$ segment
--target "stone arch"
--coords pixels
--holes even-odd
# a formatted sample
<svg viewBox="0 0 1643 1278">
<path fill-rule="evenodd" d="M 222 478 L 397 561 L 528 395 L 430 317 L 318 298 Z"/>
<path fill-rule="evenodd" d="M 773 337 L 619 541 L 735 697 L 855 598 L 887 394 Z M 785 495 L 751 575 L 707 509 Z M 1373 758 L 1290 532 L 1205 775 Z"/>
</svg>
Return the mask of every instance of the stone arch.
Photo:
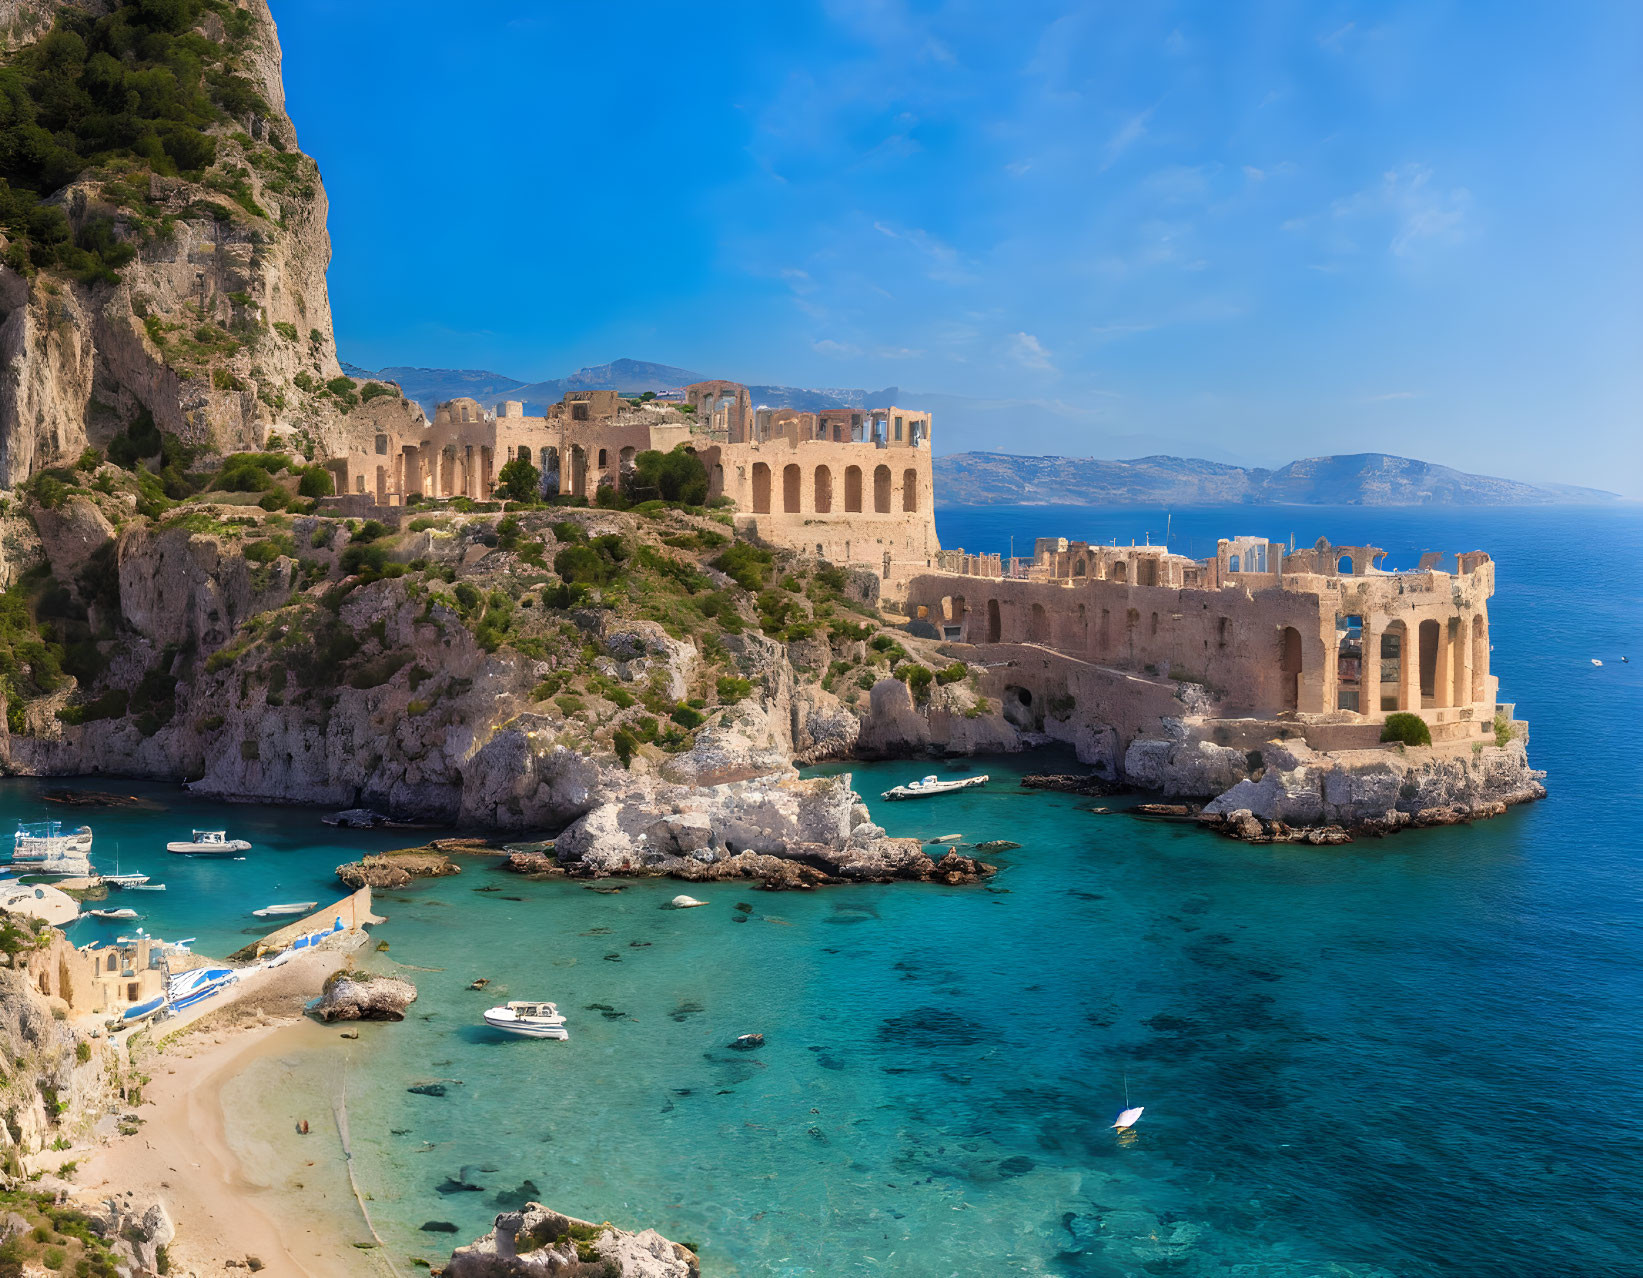
<svg viewBox="0 0 1643 1278">
<path fill-rule="evenodd" d="M 768 514 L 771 510 L 771 487 L 772 481 L 770 468 L 765 462 L 755 462 L 752 469 L 752 490 L 753 512 L 759 514 Z"/>
<path fill-rule="evenodd" d="M 1160 624 L 1160 617 L 1158 611 L 1153 611 L 1150 615 L 1150 622 L 1149 637 L 1156 638 L 1159 632 Z"/>
<path fill-rule="evenodd" d="M 545 445 L 539 450 L 542 490 L 545 496 L 552 497 L 558 496 L 561 490 L 561 468 L 559 448 Z"/>
<path fill-rule="evenodd" d="M 608 449 L 604 448 L 599 448 L 597 454 L 596 468 L 601 471 L 608 469 Z"/>
<path fill-rule="evenodd" d="M 846 468 L 844 500 L 846 513 L 860 513 L 862 509 L 862 472 L 859 466 L 851 465 Z"/>
<path fill-rule="evenodd" d="M 796 463 L 788 463 L 783 470 L 783 513 L 795 514 L 800 512 L 801 494 L 801 469 Z"/>
<path fill-rule="evenodd" d="M 1355 564 L 1352 554 L 1341 554 L 1335 564 L 1336 572 L 1340 575 L 1355 575 Z"/>
<path fill-rule="evenodd" d="M 624 476 L 629 474 L 634 470 L 636 454 L 636 448 L 630 445 L 622 447 L 618 455 L 619 469 Z"/>
<path fill-rule="evenodd" d="M 1127 583 L 1128 579 L 1128 571 L 1127 564 L 1124 560 L 1119 560 L 1114 563 L 1112 571 L 1111 578 L 1114 582 Z"/>
<path fill-rule="evenodd" d="M 1425 620 L 1419 623 L 1419 686 L 1422 706 L 1439 704 L 1437 697 L 1439 686 L 1438 668 L 1440 643 L 1442 638 L 1442 628 L 1436 620 Z"/>
<path fill-rule="evenodd" d="M 580 444 L 573 444 L 571 448 L 571 495 L 579 497 L 587 497 L 587 480 L 588 458 L 586 447 Z"/>
<path fill-rule="evenodd" d="M 891 472 L 887 465 L 880 465 L 875 468 L 873 477 L 874 499 L 874 513 L 890 513 L 891 505 Z"/>
<path fill-rule="evenodd" d="M 1050 637 L 1048 616 L 1044 607 L 1041 603 L 1032 603 L 1029 619 L 1029 642 L 1044 644 L 1048 643 Z"/>
<path fill-rule="evenodd" d="M 987 607 L 987 643 L 1000 643 L 1002 630 L 999 600 L 995 597 L 989 599 Z"/>
<path fill-rule="evenodd" d="M 1241 571 L 1241 557 L 1237 554 L 1233 554 L 1229 557 L 1228 564 L 1228 571 L 1232 573 L 1237 573 Z"/>
<path fill-rule="evenodd" d="M 386 466 L 380 464 L 375 467 L 375 500 L 378 505 L 388 505 L 388 489 L 387 470 Z"/>
<path fill-rule="evenodd" d="M 1300 690 L 1303 671 L 1303 652 L 1301 635 L 1295 627 L 1283 627 L 1279 637 L 1279 667 L 1281 679 L 1281 709 L 1294 712 L 1299 709 Z"/>
<path fill-rule="evenodd" d="M 1086 576 L 1087 572 L 1087 563 L 1082 557 L 1074 562 L 1071 577 L 1078 578 L 1082 578 Z"/>
<path fill-rule="evenodd" d="M 1383 712 L 1405 711 L 1417 708 L 1411 705 L 1412 654 L 1407 625 L 1401 620 L 1387 622 L 1377 641 L 1378 645 L 1377 661 L 1370 674 L 1376 697 L 1374 704 Z"/>
<path fill-rule="evenodd" d="M 829 467 L 823 465 L 816 468 L 813 479 L 813 509 L 818 514 L 830 513 L 832 508 L 832 475 Z"/>
<path fill-rule="evenodd" d="M 908 468 L 903 471 L 902 484 L 902 509 L 904 513 L 916 512 L 918 508 L 918 474 L 916 469 Z"/>
</svg>

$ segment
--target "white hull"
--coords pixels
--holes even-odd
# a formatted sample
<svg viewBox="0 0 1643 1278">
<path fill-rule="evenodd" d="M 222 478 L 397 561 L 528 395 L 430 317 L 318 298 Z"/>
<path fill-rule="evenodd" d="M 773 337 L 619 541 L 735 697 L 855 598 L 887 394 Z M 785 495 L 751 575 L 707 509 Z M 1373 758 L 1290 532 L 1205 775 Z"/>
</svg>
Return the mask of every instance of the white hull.
<svg viewBox="0 0 1643 1278">
<path fill-rule="evenodd" d="M 981 786 L 990 779 L 986 774 L 981 776 L 945 781 L 930 776 L 919 782 L 896 787 L 881 793 L 881 799 L 896 800 L 932 797 Z"/>
<path fill-rule="evenodd" d="M 522 1037 L 568 1041 L 568 1030 L 563 1026 L 539 1026 L 518 1022 L 498 1023 L 487 1018 L 486 1023 L 492 1028 L 504 1033 Z"/>
<path fill-rule="evenodd" d="M 251 845 L 242 839 L 226 843 L 209 843 L 175 842 L 166 844 L 167 852 L 184 855 L 207 856 L 239 856 L 250 850 Z"/>
<path fill-rule="evenodd" d="M 253 911 L 255 917 L 275 917 L 301 915 L 313 912 L 317 907 L 317 902 L 277 904 Z"/>
</svg>

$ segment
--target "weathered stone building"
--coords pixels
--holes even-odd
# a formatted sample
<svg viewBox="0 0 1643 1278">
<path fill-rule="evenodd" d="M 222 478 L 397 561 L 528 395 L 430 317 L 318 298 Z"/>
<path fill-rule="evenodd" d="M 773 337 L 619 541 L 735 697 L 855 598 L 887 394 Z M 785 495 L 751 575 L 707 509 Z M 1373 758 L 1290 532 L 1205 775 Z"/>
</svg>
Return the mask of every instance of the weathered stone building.
<svg viewBox="0 0 1643 1278">
<path fill-rule="evenodd" d="M 1055 654 L 1064 662 L 1021 661 L 1022 680 L 1009 685 L 1017 714 L 1042 720 L 1045 704 L 1077 695 L 1074 685 L 1086 685 L 1093 700 L 1112 701 L 1120 684 L 1130 705 L 1158 700 L 1149 691 L 1194 704 L 1199 718 L 1220 721 L 1233 735 L 1263 737 L 1285 723 L 1322 749 L 1374 745 L 1389 713 L 1416 712 L 1429 724 L 1435 741 L 1466 741 L 1494 734 L 1497 709 L 1498 682 L 1491 673 L 1487 602 L 1494 590 L 1494 565 L 1487 554 L 1426 555 L 1414 571 L 1389 573 L 1377 566 L 1386 553 L 1373 547 L 1318 546 L 1296 552 L 1262 538 L 1221 540 L 1215 557 L 1196 561 L 1156 546 L 1111 547 L 1042 541 L 1025 580 L 931 572 L 914 577 L 907 589 L 908 610 L 959 643 Z"/>
<path fill-rule="evenodd" d="M 600 486 L 620 484 L 638 452 L 688 446 L 702 459 L 710 477 L 709 499 L 728 498 L 741 528 L 765 541 L 844 565 L 872 569 L 889 584 L 934 567 L 939 549 L 933 514 L 930 414 L 897 408 L 816 412 L 752 407 L 746 387 L 715 380 L 686 387 L 684 405 L 656 401 L 634 404 L 613 391 L 573 391 L 543 416 L 526 416 L 519 401 L 504 401 L 493 413 L 466 397 L 439 405 L 431 422 L 410 402 L 382 396 L 350 413 L 347 446 L 328 462 L 339 492 L 399 506 L 415 493 L 426 499 L 491 497 L 506 461 L 524 455 L 543 472 L 545 493 L 594 499 Z"/>
</svg>

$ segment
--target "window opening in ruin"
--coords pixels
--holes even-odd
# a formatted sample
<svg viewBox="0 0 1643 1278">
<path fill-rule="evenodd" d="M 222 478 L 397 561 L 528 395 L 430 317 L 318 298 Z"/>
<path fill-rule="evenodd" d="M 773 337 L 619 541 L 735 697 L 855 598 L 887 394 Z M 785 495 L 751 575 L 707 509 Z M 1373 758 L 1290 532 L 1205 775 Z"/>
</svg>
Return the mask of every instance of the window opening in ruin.
<svg viewBox="0 0 1643 1278">
<path fill-rule="evenodd" d="M 1049 642 L 1049 626 L 1047 613 L 1042 604 L 1033 603 L 1029 620 L 1029 640 L 1034 643 L 1045 644 Z"/>
<path fill-rule="evenodd" d="M 903 472 L 902 489 L 902 509 L 904 513 L 916 512 L 918 508 L 918 478 L 916 469 L 908 468 Z"/>
<path fill-rule="evenodd" d="M 1156 637 L 1158 634 L 1160 621 L 1158 612 L 1154 611 L 1150 617 L 1150 637 Z"/>
<path fill-rule="evenodd" d="M 1441 630 L 1439 623 L 1433 620 L 1425 620 L 1419 624 L 1419 670 L 1420 688 L 1423 708 L 1437 705 L 1437 671 Z"/>
<path fill-rule="evenodd" d="M 1353 558 L 1349 555 L 1342 555 L 1339 559 L 1336 565 L 1337 571 L 1340 575 L 1353 575 L 1354 571 Z"/>
<path fill-rule="evenodd" d="M 888 466 L 880 465 L 874 470 L 874 513 L 890 513 L 891 505 L 891 473 Z"/>
<path fill-rule="evenodd" d="M 1280 637 L 1280 660 L 1281 690 L 1284 709 L 1293 711 L 1299 708 L 1300 683 L 1303 670 L 1302 645 L 1300 632 L 1293 627 L 1284 627 Z"/>
<path fill-rule="evenodd" d="M 1145 586 L 1157 586 L 1158 564 L 1157 559 L 1145 559 L 1137 563 L 1137 584 Z"/>
<path fill-rule="evenodd" d="M 832 477 L 830 469 L 826 466 L 819 466 L 815 472 L 814 479 L 814 509 L 816 513 L 831 513 L 832 503 Z"/>
<path fill-rule="evenodd" d="M 1127 582 L 1128 578 L 1128 572 L 1127 565 L 1124 561 L 1120 561 L 1114 564 L 1112 572 L 1112 580 L 1121 583 Z"/>
<path fill-rule="evenodd" d="M 1217 644 L 1219 648 L 1227 648 L 1230 635 L 1230 619 L 1223 616 L 1218 618 L 1217 631 Z"/>
<path fill-rule="evenodd" d="M 787 464 L 783 471 L 783 513 L 799 513 L 800 507 L 801 470 L 797 464 Z"/>
<path fill-rule="evenodd" d="M 1363 620 L 1360 615 L 1340 614 L 1336 620 L 1337 686 L 1337 709 L 1360 712 L 1363 657 Z"/>
<path fill-rule="evenodd" d="M 999 602 L 995 597 L 988 600 L 987 613 L 987 641 L 991 643 L 997 643 L 1001 641 L 1001 618 Z"/>
<path fill-rule="evenodd" d="M 386 434 L 378 434 L 375 438 L 375 452 L 380 455 L 386 455 L 388 451 L 388 438 Z"/>
<path fill-rule="evenodd" d="M 1228 568 L 1229 572 L 1236 573 L 1241 571 L 1241 559 L 1239 555 L 1234 554 L 1229 557 Z"/>
<path fill-rule="evenodd" d="M 897 442 L 901 442 L 903 438 L 903 418 L 898 416 L 894 420 L 894 437 Z"/>
<path fill-rule="evenodd" d="M 764 462 L 754 463 L 752 475 L 752 496 L 754 513 L 767 514 L 771 512 L 771 475 L 769 466 Z"/>
<path fill-rule="evenodd" d="M 1400 701 L 1404 660 L 1404 637 L 1400 623 L 1394 623 L 1396 628 L 1389 627 L 1379 640 L 1378 705 L 1382 713 L 1401 710 Z"/>
<path fill-rule="evenodd" d="M 1074 563 L 1072 574 L 1073 578 L 1081 578 L 1086 576 L 1087 570 L 1087 562 L 1081 559 Z"/>
<path fill-rule="evenodd" d="M 850 513 L 860 513 L 862 509 L 862 490 L 863 482 L 861 469 L 857 466 L 848 466 L 845 473 L 845 512 Z"/>
</svg>

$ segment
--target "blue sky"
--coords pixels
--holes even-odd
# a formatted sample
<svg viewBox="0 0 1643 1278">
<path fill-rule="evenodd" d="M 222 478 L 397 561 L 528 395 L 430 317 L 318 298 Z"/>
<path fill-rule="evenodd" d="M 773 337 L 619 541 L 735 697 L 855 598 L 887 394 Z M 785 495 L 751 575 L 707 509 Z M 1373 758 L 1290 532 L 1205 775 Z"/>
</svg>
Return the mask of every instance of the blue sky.
<svg viewBox="0 0 1643 1278">
<path fill-rule="evenodd" d="M 602 5 L 556 0 L 272 0 L 283 39 L 289 110 L 330 191 L 331 294 L 342 356 L 359 364 L 485 367 L 530 381 L 628 355 L 754 382 L 882 388 L 985 401 L 953 412 L 938 447 L 1117 456 L 1169 451 L 1257 465 L 1332 452 L 1387 451 L 1510 476 L 1597 485 L 1643 498 L 1643 7 L 1633 3 L 1074 3 L 854 0 Z"/>
</svg>

